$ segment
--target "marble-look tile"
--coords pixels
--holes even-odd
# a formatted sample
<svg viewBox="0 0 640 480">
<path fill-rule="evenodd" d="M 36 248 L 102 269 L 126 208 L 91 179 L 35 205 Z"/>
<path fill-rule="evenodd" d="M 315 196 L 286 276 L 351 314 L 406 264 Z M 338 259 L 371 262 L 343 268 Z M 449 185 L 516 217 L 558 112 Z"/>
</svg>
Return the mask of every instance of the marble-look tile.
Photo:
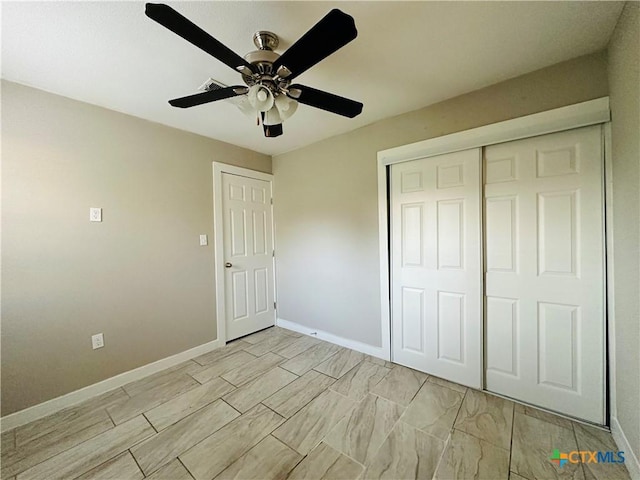
<svg viewBox="0 0 640 480">
<path fill-rule="evenodd" d="M 427 380 L 427 375 L 412 369 L 398 365 L 389 372 L 371 391 L 373 393 L 405 406 L 408 406 L 411 401 L 422 385 Z"/>
<path fill-rule="evenodd" d="M 138 467 L 135 461 L 129 452 L 124 452 L 93 469 L 77 478 L 76 480 L 120 480 L 124 479 L 131 480 L 138 480 L 143 478 L 144 476 Z"/>
<path fill-rule="evenodd" d="M 495 446 L 468 434 L 455 430 L 448 443 L 435 475 L 434 479 L 440 480 L 463 479 L 492 480 L 509 480 L 509 451 Z"/>
<path fill-rule="evenodd" d="M 285 334 L 275 327 L 271 327 L 241 338 L 244 341 L 253 345 L 263 341 L 274 336 L 285 336 Z"/>
<path fill-rule="evenodd" d="M 338 423 L 324 439 L 327 444 L 362 464 L 368 464 L 406 408 L 376 395 L 368 394 L 355 407 L 350 414 L 342 419 Z"/>
<path fill-rule="evenodd" d="M 570 430 L 573 428 L 570 420 L 554 414 L 532 407 L 515 403 L 514 408 L 516 413 L 525 414 L 541 420 L 549 422 Z"/>
<path fill-rule="evenodd" d="M 71 408 L 80 410 L 81 411 L 94 411 L 98 409 L 106 409 L 112 406 L 125 402 L 129 397 L 122 388 L 117 388 L 82 402 Z"/>
<path fill-rule="evenodd" d="M 235 387 L 222 379 L 217 377 L 212 380 L 170 400 L 144 413 L 146 417 L 156 430 L 160 431 L 205 406 L 213 402 L 224 395 L 233 391 Z"/>
<path fill-rule="evenodd" d="M 445 444 L 440 440 L 402 422 L 398 422 L 376 454 L 361 478 L 366 479 L 386 479 L 390 480 L 411 479 L 431 479 L 434 473 Z"/>
<path fill-rule="evenodd" d="M 584 476 L 581 464 L 577 463 L 567 463 L 561 467 L 551 461 L 550 458 L 556 448 L 561 452 L 571 452 L 578 448 L 572 431 L 559 426 L 524 414 L 516 413 L 514 420 L 510 470 L 528 479 L 562 479 L 583 480 Z"/>
<path fill-rule="evenodd" d="M 231 354 L 219 360 L 193 376 L 197 381 L 203 384 L 210 381 L 215 378 L 220 376 L 235 369 L 245 365 L 256 359 L 254 356 L 242 350 Z"/>
<path fill-rule="evenodd" d="M 530 480 L 515 473 L 510 471 L 509 474 L 509 480 Z"/>
<path fill-rule="evenodd" d="M 1 433 L 1 441 L 0 452 L 7 453 L 15 449 L 15 429 L 9 431 Z"/>
<path fill-rule="evenodd" d="M 89 424 L 94 415 L 99 415 L 99 411 L 123 403 L 129 399 L 128 395 L 120 388 L 118 388 L 97 396 L 79 404 L 60 411 L 48 416 L 34 421 L 28 424 L 16 428 L 15 433 L 16 447 L 20 447 L 26 444 L 44 437 L 50 438 L 54 441 L 56 431 L 61 433 L 64 437 L 68 435 L 70 426 L 81 418 L 86 419 L 79 422 L 84 422 L 89 416 Z"/>
<path fill-rule="evenodd" d="M 437 385 L 451 389 L 464 394 L 467 390 L 467 387 L 456 383 L 454 383 L 444 379 L 430 375 L 427 381 L 433 383 Z"/>
<path fill-rule="evenodd" d="M 101 423 L 107 424 L 112 423 L 108 428 L 112 427 L 113 423 L 106 421 L 111 419 L 105 409 L 96 409 L 83 412 L 75 412 L 78 414 L 71 416 L 67 416 L 64 422 L 59 422 L 53 429 L 53 425 L 45 430 L 34 434 L 30 436 L 31 440 L 28 442 L 21 442 L 15 446 L 23 453 L 45 448 L 53 444 L 61 442 L 73 435 L 89 428 L 93 425 Z"/>
<path fill-rule="evenodd" d="M 52 480 L 74 478 L 98 466 L 130 448 L 134 445 L 156 433 L 151 426 L 143 416 L 138 416 L 133 419 L 115 427 L 53 457 L 19 474 L 16 480 L 37 479 Z"/>
<path fill-rule="evenodd" d="M 299 338 L 303 336 L 303 334 L 288 329 L 283 327 L 278 326 L 274 326 L 274 330 L 278 333 L 290 336 L 297 338 Z"/>
<path fill-rule="evenodd" d="M 385 366 L 383 367 L 390 368 L 394 368 L 395 364 L 389 361 L 370 355 L 365 355 L 365 361 L 367 361 L 376 365 Z"/>
<path fill-rule="evenodd" d="M 261 356 L 271 351 L 274 351 L 281 348 L 285 348 L 295 342 L 298 338 L 287 335 L 281 334 L 276 335 L 273 335 L 253 345 L 249 345 L 245 350 L 249 353 L 255 356 Z"/>
<path fill-rule="evenodd" d="M 259 403 L 298 378 L 297 376 L 283 369 L 277 367 L 260 376 L 254 380 L 247 383 L 223 397 L 224 401 L 242 413 L 248 411 Z"/>
<path fill-rule="evenodd" d="M 472 389 L 468 389 L 453 428 L 455 428 L 477 437 L 501 448 L 510 449 L 514 405 L 513 402 Z"/>
<path fill-rule="evenodd" d="M 222 400 L 218 400 L 174 424 L 143 443 L 134 447 L 131 451 L 142 471 L 147 475 L 174 459 L 239 416 L 237 412 Z"/>
<path fill-rule="evenodd" d="M 314 370 L 335 378 L 340 378 L 350 370 L 364 360 L 365 355 L 350 349 L 341 349 L 340 351 L 315 367 Z"/>
<path fill-rule="evenodd" d="M 324 342 L 310 348 L 306 351 L 288 360 L 281 365 L 284 368 L 300 376 L 334 355 L 341 349 L 341 347 Z"/>
<path fill-rule="evenodd" d="M 144 393 L 156 387 L 169 383 L 174 379 L 183 375 L 193 375 L 204 368 L 200 365 L 190 360 L 169 368 L 123 386 L 123 388 L 130 397 L 133 397 Z"/>
<path fill-rule="evenodd" d="M 311 370 L 295 380 L 263 401 L 262 403 L 287 419 L 297 412 L 333 383 L 335 379 Z"/>
<path fill-rule="evenodd" d="M 574 422 L 573 425 L 577 441 L 578 450 L 583 451 L 613 452 L 614 459 L 618 460 L 617 453 L 619 449 L 610 433 L 597 428 Z M 623 463 L 594 463 L 588 462 L 583 464 L 583 468 L 587 480 L 630 480 L 630 475 Z"/>
<path fill-rule="evenodd" d="M 160 384 L 133 397 L 123 403 L 108 408 L 107 411 L 116 425 L 120 424 L 169 400 L 198 386 L 200 384 L 189 376 L 181 375 L 169 378 L 166 383 Z"/>
<path fill-rule="evenodd" d="M 348 457 L 342 454 L 325 443 L 321 442 L 300 462 L 287 478 L 287 480 L 352 480 L 358 478 L 364 469 L 364 467 Z"/>
<path fill-rule="evenodd" d="M 54 429 L 49 429 L 45 435 L 39 436 L 33 435 L 35 439 L 12 450 L 2 451 L 0 477 L 5 478 L 17 474 L 34 466 L 62 452 L 113 428 L 114 424 L 104 410 L 99 409 L 75 417 L 66 424 L 60 424 Z"/>
<path fill-rule="evenodd" d="M 147 480 L 193 480 L 193 478 L 187 470 L 178 459 L 173 460 L 173 461 L 162 467 L 152 474 L 145 479 Z"/>
<path fill-rule="evenodd" d="M 330 388 L 335 391 L 343 395 L 359 400 L 369 393 L 391 370 L 388 368 L 365 361 L 352 369 L 333 384 Z"/>
<path fill-rule="evenodd" d="M 273 437 L 269 435 L 228 467 L 219 475 L 214 479 L 219 480 L 279 480 L 287 477 L 288 474 L 302 458 L 302 456 Z"/>
<path fill-rule="evenodd" d="M 210 480 L 219 474 L 253 447 L 285 420 L 263 405 L 258 405 L 248 412 L 239 417 L 180 456 L 182 462 L 196 480 Z"/>
<path fill-rule="evenodd" d="M 192 359 L 197 363 L 203 366 L 209 366 L 230 355 L 251 346 L 251 344 L 242 340 L 234 340 L 226 345 Z"/>
<path fill-rule="evenodd" d="M 463 400 L 464 394 L 429 382 L 425 382 L 411 403 L 402 417 L 401 421 L 432 435 L 446 441 L 452 428 L 460 407 Z"/>
<path fill-rule="evenodd" d="M 266 354 L 257 358 L 242 366 L 236 368 L 222 375 L 223 378 L 230 383 L 238 387 L 257 378 L 261 375 L 282 363 L 285 359 L 278 355 L 271 353 Z"/>
<path fill-rule="evenodd" d="M 293 343 L 285 347 L 278 348 L 272 351 L 285 358 L 290 359 L 306 351 L 310 348 L 325 342 L 323 342 L 313 337 L 308 336 L 304 336 L 299 338 Z"/>
<path fill-rule="evenodd" d="M 588 467 L 587 464 L 583 464 L 584 480 L 630 480 L 630 474 L 622 464 L 606 463 L 601 464 L 590 464 L 590 466 L 599 465 L 601 466 L 596 468 L 594 473 L 594 469 Z M 612 466 L 615 465 L 615 467 L 611 469 L 607 468 L 602 468 L 606 465 Z M 628 462 L 628 455 L 625 455 L 625 462 Z"/>
<path fill-rule="evenodd" d="M 355 404 L 354 400 L 350 399 L 330 390 L 326 390 L 304 407 L 288 420 L 283 425 L 273 432 L 274 436 L 303 455 L 307 454 L 314 446 L 318 444 L 340 419 L 348 413 Z"/>
</svg>

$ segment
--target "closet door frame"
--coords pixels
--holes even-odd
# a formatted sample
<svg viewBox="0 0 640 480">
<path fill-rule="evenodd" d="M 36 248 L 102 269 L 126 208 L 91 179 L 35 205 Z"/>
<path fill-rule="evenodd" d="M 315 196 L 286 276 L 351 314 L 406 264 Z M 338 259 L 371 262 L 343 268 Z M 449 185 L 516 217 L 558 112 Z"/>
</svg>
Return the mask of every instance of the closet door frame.
<svg viewBox="0 0 640 480">
<path fill-rule="evenodd" d="M 381 291 L 381 324 L 383 357 L 390 361 L 393 357 L 391 335 L 391 315 L 390 238 L 389 181 L 390 165 L 474 148 L 480 148 L 495 144 L 598 124 L 605 124 L 603 130 L 603 144 L 605 148 L 604 176 L 605 198 L 604 210 L 606 235 L 605 242 L 605 262 L 612 254 L 612 215 L 610 197 L 611 160 L 610 155 L 610 119 L 609 96 L 593 100 L 488 125 L 381 151 L 377 155 L 379 232 L 380 283 Z M 608 387 L 614 377 L 614 367 L 609 352 L 615 351 L 612 344 L 615 338 L 612 322 L 606 321 L 607 344 L 605 346 L 608 363 L 605 367 L 607 374 L 605 401 L 607 405 L 606 420 L 609 424 L 609 398 L 608 393 L 615 390 Z M 607 306 L 607 318 L 613 315 L 613 289 L 612 278 L 610 274 L 611 262 L 607 261 L 604 280 Z M 481 346 L 484 360 L 484 340 Z M 483 390 L 485 385 L 483 373 Z"/>
</svg>

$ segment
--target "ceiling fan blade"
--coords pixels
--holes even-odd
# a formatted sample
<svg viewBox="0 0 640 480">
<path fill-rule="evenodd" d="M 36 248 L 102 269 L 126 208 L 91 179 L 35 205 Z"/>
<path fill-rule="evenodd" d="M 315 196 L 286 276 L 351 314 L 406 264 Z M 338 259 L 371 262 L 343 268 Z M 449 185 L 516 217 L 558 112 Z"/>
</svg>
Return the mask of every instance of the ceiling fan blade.
<svg viewBox="0 0 640 480">
<path fill-rule="evenodd" d="M 244 66 L 254 71 L 254 67 L 241 57 L 196 25 L 166 4 L 159 4 L 147 3 L 145 9 L 145 14 L 150 18 L 211 55 L 235 70 L 239 67 Z"/>
<path fill-rule="evenodd" d="M 283 129 L 282 124 L 268 125 L 264 125 L 265 112 L 261 112 L 262 123 L 265 137 L 271 138 L 279 136 L 283 134 Z"/>
<path fill-rule="evenodd" d="M 173 107 L 186 108 L 211 102 L 228 98 L 239 95 L 245 94 L 247 91 L 247 87 L 237 86 L 233 86 L 204 92 L 171 100 L 169 102 Z"/>
<path fill-rule="evenodd" d="M 292 79 L 301 74 L 333 53 L 357 37 L 357 32 L 354 20 L 351 16 L 337 9 L 333 9 L 280 56 L 274 63 L 274 72 L 282 65 L 293 73 L 287 79 Z"/>
<path fill-rule="evenodd" d="M 289 92 L 288 96 L 296 100 L 301 103 L 341 115 L 349 118 L 353 118 L 361 113 L 363 108 L 363 104 L 359 102 L 303 85 L 295 84 L 289 87 Z M 293 92 L 297 93 L 301 93 L 296 97 Z"/>
</svg>

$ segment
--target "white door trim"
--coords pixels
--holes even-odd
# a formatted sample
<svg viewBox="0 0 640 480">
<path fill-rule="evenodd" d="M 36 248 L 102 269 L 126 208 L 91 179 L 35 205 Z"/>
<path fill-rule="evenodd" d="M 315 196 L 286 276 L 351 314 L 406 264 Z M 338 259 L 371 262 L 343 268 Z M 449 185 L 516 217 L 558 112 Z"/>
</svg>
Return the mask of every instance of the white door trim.
<svg viewBox="0 0 640 480">
<path fill-rule="evenodd" d="M 217 339 L 220 343 L 220 347 L 226 344 L 226 322 L 225 317 L 226 307 L 225 303 L 224 258 L 222 191 L 222 174 L 226 173 L 269 182 L 273 199 L 273 175 L 244 168 L 213 161 L 213 201 L 214 255 L 215 285 L 216 314 L 217 330 Z M 272 210 L 272 227 L 273 225 L 273 206 L 271 206 Z M 274 279 L 274 290 L 276 284 Z"/>
<path fill-rule="evenodd" d="M 378 164 L 387 165 L 422 158 L 500 143 L 597 124 L 604 123 L 610 121 L 609 97 L 602 97 L 597 99 L 484 126 L 389 149 L 378 152 Z"/>
<path fill-rule="evenodd" d="M 609 96 L 547 111 L 525 116 L 472 129 L 380 151 L 377 155 L 378 186 L 379 240 L 380 269 L 382 346 L 387 357 L 391 359 L 390 290 L 389 249 L 388 233 L 389 229 L 387 189 L 388 175 L 388 165 L 423 158 L 525 138 L 602 123 L 610 121 Z"/>
</svg>

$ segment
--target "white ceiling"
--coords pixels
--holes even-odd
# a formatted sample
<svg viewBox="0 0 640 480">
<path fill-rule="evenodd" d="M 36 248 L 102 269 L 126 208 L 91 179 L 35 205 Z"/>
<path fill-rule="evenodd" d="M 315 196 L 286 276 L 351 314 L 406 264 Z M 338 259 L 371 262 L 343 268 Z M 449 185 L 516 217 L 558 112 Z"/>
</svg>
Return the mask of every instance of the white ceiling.
<svg viewBox="0 0 640 480">
<path fill-rule="evenodd" d="M 229 85 L 241 84 L 240 75 L 144 15 L 144 2 L 2 2 L 2 78 L 269 154 L 282 153 L 399 114 L 606 47 L 622 7 L 620 2 L 273 2 L 170 2 L 171 6 L 242 56 L 253 49 L 252 34 L 261 29 L 276 32 L 281 38 L 280 54 L 334 6 L 355 17 L 358 38 L 295 80 L 300 83 L 364 102 L 364 113 L 352 120 L 303 105 L 284 125 L 284 135 L 274 139 L 263 138 L 262 129 L 226 100 L 184 110 L 169 106 L 167 100 L 193 93 L 209 76 Z"/>
</svg>

